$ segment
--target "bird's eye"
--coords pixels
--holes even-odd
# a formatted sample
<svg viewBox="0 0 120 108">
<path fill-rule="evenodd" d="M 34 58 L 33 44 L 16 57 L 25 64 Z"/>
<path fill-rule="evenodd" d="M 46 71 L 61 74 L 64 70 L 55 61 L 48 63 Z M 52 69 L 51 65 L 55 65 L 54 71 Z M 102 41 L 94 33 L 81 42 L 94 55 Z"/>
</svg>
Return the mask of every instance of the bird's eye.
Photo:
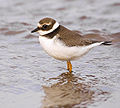
<svg viewBox="0 0 120 108">
<path fill-rule="evenodd" d="M 41 27 L 44 29 L 45 29 L 49 26 L 45 24 Z"/>
</svg>

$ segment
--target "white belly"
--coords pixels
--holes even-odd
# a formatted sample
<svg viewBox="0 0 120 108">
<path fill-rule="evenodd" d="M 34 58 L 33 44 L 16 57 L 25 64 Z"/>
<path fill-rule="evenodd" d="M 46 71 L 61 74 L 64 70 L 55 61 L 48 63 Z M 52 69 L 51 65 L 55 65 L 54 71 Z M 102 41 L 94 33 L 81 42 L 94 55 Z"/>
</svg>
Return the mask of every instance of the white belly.
<svg viewBox="0 0 120 108">
<path fill-rule="evenodd" d="M 63 60 L 74 60 L 79 58 L 85 54 L 92 48 L 95 46 L 97 46 L 101 44 L 102 43 L 96 43 L 88 46 L 74 47 L 76 46 L 72 47 L 69 47 L 65 46 L 61 41 L 60 43 L 60 39 L 59 41 L 55 35 L 54 38 L 50 39 L 47 38 L 42 36 L 39 36 L 39 40 L 41 45 L 43 48 L 48 54 L 56 59 Z"/>
</svg>

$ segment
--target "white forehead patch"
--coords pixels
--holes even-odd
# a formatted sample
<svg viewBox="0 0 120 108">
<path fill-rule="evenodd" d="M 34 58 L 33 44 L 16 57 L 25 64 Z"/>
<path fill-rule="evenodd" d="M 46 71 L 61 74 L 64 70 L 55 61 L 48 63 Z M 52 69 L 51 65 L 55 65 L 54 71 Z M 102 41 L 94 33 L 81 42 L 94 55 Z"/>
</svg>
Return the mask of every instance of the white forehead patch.
<svg viewBox="0 0 120 108">
<path fill-rule="evenodd" d="M 52 29 L 48 30 L 49 31 L 44 31 L 40 30 L 38 31 L 40 35 L 44 35 L 48 34 L 52 32 L 57 28 L 59 27 L 59 23 L 57 22 L 53 25 Z M 41 26 L 38 22 L 38 27 L 41 27 L 42 25 Z"/>
<path fill-rule="evenodd" d="M 38 23 L 38 25 L 37 23 L 38 27 L 42 28 L 41 27 L 43 26 Z"/>
</svg>

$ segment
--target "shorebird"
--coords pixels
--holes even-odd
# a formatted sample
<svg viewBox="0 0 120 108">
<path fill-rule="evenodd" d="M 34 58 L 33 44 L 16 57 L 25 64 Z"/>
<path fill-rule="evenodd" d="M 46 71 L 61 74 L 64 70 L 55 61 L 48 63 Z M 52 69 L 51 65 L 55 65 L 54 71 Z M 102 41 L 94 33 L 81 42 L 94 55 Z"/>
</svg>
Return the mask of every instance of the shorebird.
<svg viewBox="0 0 120 108">
<path fill-rule="evenodd" d="M 51 56 L 55 58 L 56 59 L 60 60 L 67 61 L 67 68 L 71 74 L 72 71 L 72 66 L 71 61 L 74 60 L 78 59 L 87 53 L 93 48 L 102 44 L 105 45 L 110 45 L 111 43 L 111 41 L 96 41 L 88 39 L 73 31 L 68 29 L 65 27 L 61 25 L 55 20 L 51 18 L 44 18 L 40 20 L 37 26 L 31 33 L 38 32 L 40 34 L 39 39 L 41 45 L 45 51 L 47 53 Z"/>
</svg>

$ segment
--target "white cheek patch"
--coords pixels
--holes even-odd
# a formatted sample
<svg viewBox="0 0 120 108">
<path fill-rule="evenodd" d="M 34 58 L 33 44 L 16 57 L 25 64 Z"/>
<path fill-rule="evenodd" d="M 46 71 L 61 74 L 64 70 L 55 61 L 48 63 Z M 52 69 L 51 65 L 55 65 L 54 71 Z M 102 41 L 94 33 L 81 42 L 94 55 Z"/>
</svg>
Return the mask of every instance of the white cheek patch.
<svg viewBox="0 0 120 108">
<path fill-rule="evenodd" d="M 52 32 L 57 28 L 59 27 L 59 23 L 57 21 L 52 28 L 53 29 L 47 30 L 49 31 L 44 31 L 40 30 L 38 31 L 40 35 L 44 35 L 48 34 Z M 40 23 L 39 25 L 38 23 L 38 27 L 41 27 Z"/>
</svg>

